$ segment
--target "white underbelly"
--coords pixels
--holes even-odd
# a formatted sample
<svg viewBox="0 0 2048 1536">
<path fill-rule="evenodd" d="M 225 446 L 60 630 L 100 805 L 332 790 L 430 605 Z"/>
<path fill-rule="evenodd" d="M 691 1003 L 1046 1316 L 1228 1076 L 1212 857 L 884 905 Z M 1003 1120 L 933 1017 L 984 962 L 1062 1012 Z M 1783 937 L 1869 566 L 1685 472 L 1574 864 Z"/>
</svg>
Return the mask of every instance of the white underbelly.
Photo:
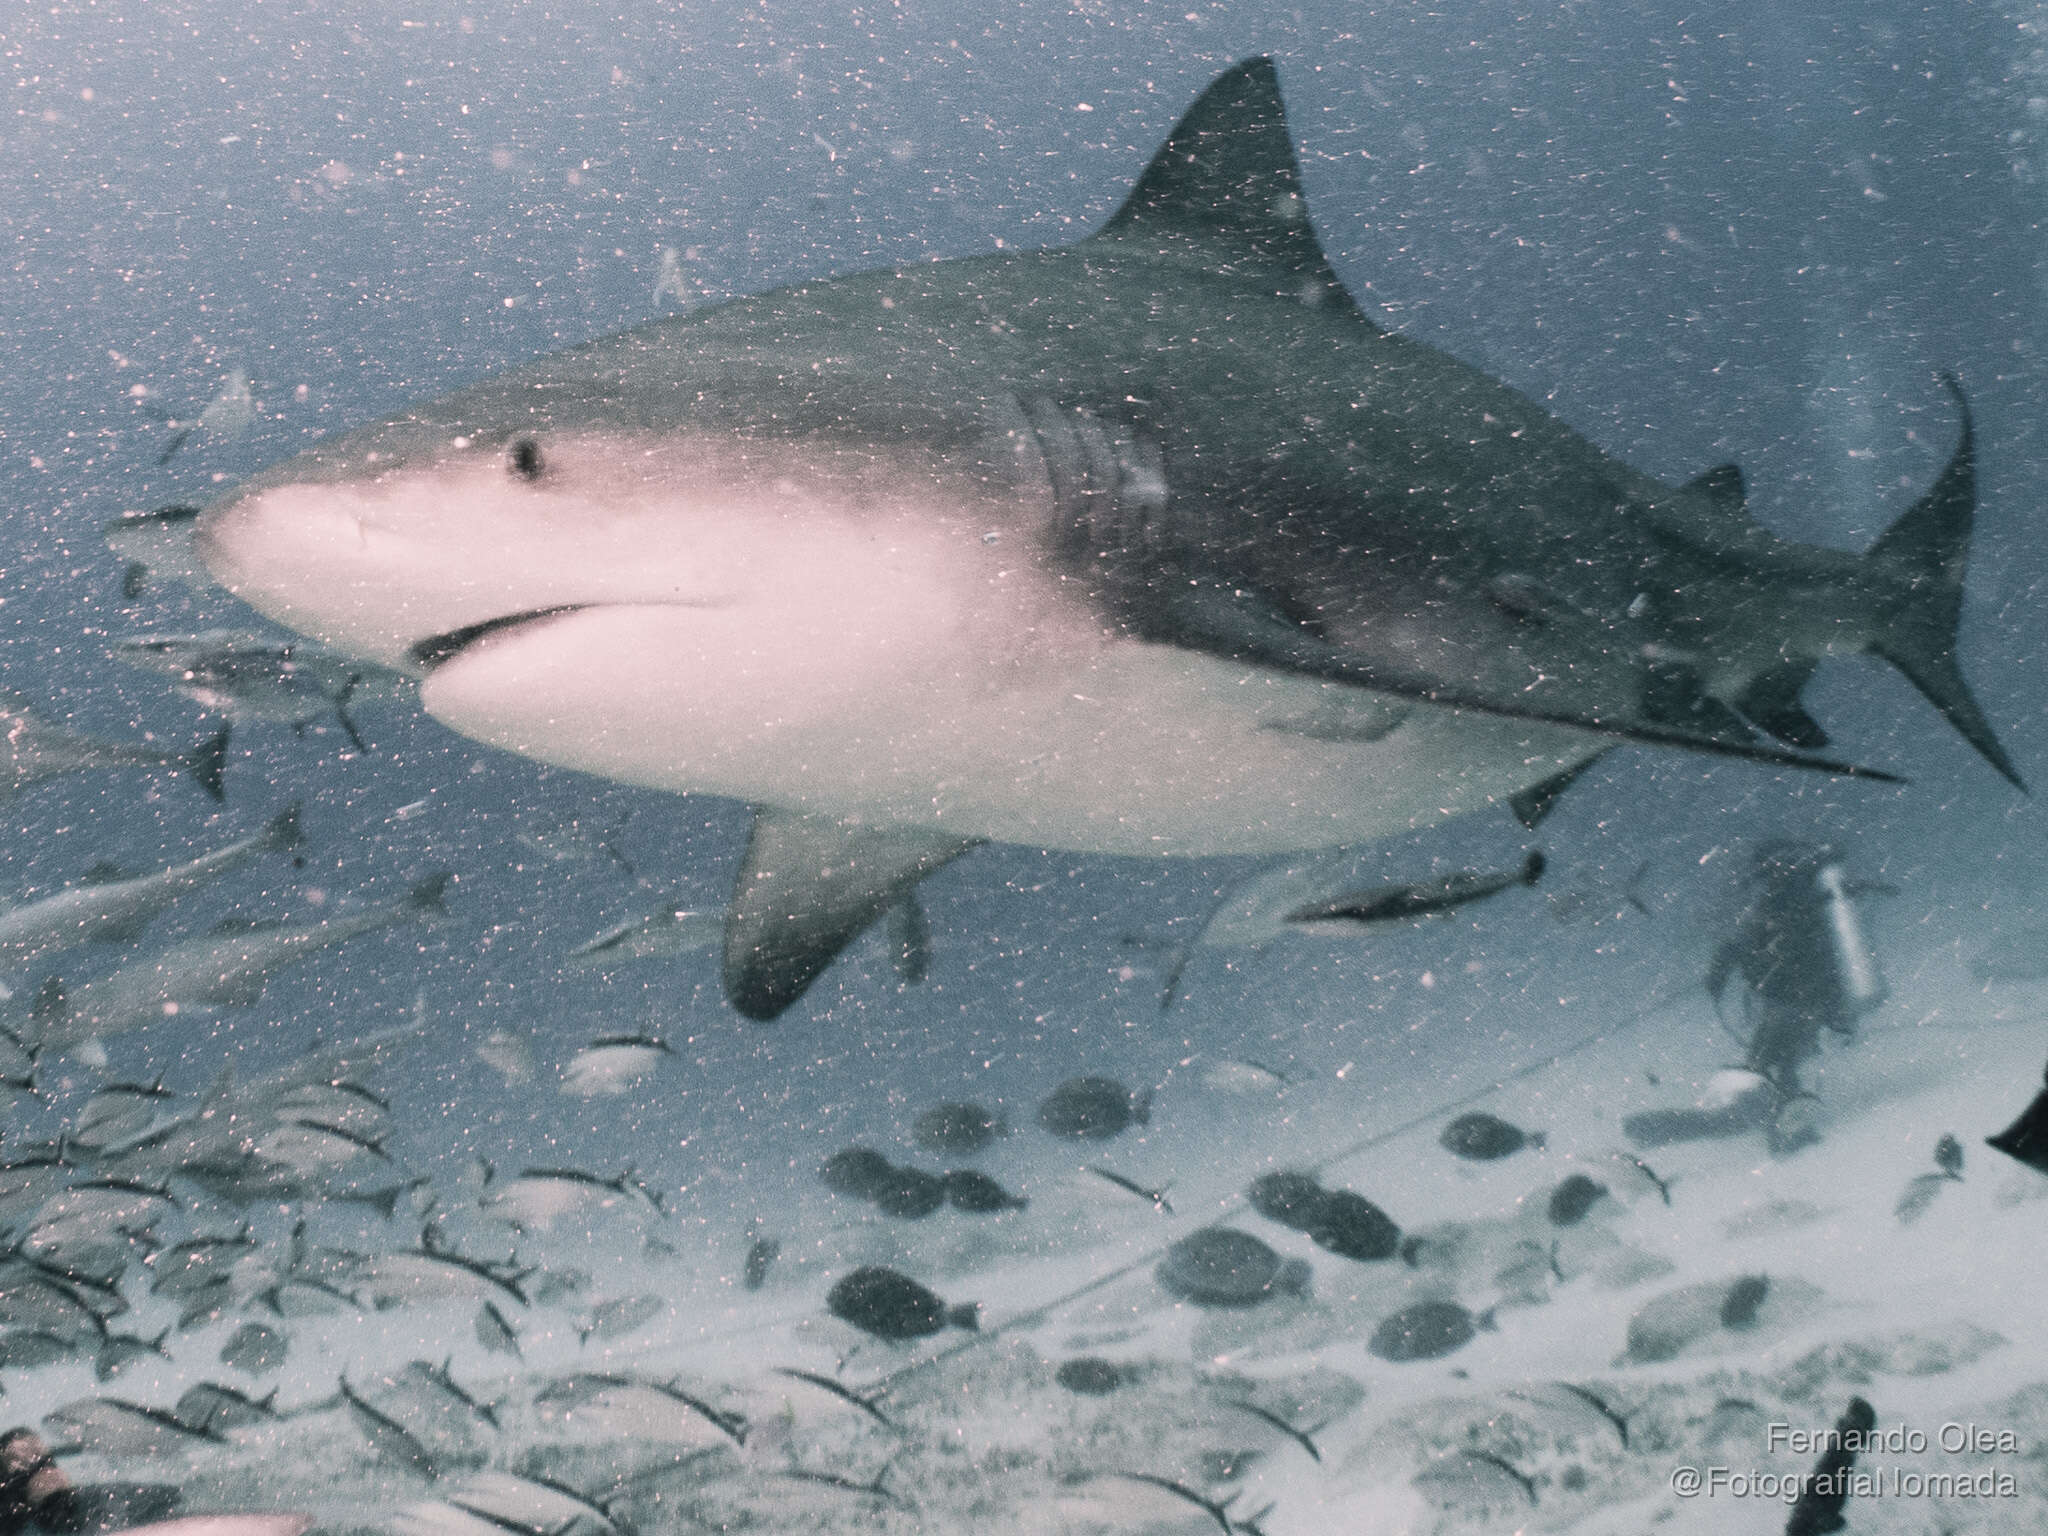
<svg viewBox="0 0 2048 1536">
<path fill-rule="evenodd" d="M 1150 643 L 1070 634 L 1033 649 L 963 647 L 940 626 L 863 626 L 847 614 L 815 615 L 814 633 L 786 614 L 766 642 L 757 616 L 650 607 L 594 608 L 489 637 L 429 676 L 421 692 L 428 713 L 471 738 L 552 763 L 659 790 L 708 793 L 865 822 L 931 826 L 976 838 L 1080 851 L 1143 855 L 1257 854 L 1374 840 L 1495 804 L 1607 745 L 1593 734 L 1418 706 Z"/>
</svg>

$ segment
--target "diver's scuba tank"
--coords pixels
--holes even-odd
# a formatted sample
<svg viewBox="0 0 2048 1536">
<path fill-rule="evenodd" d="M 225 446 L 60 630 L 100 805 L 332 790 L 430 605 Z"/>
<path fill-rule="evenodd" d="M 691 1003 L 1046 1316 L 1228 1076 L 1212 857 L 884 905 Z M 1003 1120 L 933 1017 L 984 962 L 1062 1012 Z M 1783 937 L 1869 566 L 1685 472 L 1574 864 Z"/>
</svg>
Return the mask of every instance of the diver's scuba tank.
<svg viewBox="0 0 2048 1536">
<path fill-rule="evenodd" d="M 1855 898 L 1857 891 L 1840 861 L 1828 860 L 1815 871 L 1814 884 L 1824 906 L 1834 978 L 1847 1013 L 1853 1018 L 1869 1012 L 1886 1000 L 1889 991 L 1868 940 Z"/>
</svg>

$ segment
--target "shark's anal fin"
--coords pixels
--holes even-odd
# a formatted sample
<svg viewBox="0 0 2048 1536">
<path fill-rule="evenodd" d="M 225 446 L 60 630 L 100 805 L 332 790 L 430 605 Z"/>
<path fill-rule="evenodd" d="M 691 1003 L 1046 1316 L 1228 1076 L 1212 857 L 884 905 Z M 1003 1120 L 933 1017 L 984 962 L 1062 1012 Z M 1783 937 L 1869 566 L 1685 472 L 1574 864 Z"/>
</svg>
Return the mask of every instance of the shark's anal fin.
<svg viewBox="0 0 2048 1536">
<path fill-rule="evenodd" d="M 1527 829 L 1534 830 L 1554 808 L 1557 801 L 1605 752 L 1601 752 L 1512 796 L 1508 803 L 1517 820 Z"/>
<path fill-rule="evenodd" d="M 841 952 L 879 917 L 903 901 L 922 879 L 975 845 L 973 841 L 926 830 L 895 827 L 871 828 L 762 807 L 757 815 L 726 920 L 723 971 L 726 995 L 740 1013 L 757 1021 L 773 1020 L 796 1001 Z"/>
<path fill-rule="evenodd" d="M 1736 704 L 1740 712 L 1774 737 L 1793 746 L 1808 750 L 1826 747 L 1829 739 L 1825 731 L 1803 708 L 1799 695 L 1817 667 L 1815 661 L 1791 662 L 1762 673 L 1750 683 Z"/>
</svg>

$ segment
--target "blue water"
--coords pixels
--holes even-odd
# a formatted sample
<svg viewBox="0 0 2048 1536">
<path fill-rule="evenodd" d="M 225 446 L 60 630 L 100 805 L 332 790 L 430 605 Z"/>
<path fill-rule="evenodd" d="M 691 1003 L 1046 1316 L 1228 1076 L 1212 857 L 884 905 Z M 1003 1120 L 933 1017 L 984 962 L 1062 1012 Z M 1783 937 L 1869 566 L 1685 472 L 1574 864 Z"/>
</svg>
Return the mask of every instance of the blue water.
<svg viewBox="0 0 2048 1536">
<path fill-rule="evenodd" d="M 1337 270 L 1373 319 L 1499 375 L 1619 457 L 1669 481 L 1739 462 L 1756 516 L 1783 537 L 1858 549 L 1922 492 L 1951 451 L 1956 417 L 1935 373 L 1956 372 L 1977 411 L 1980 499 L 1960 654 L 1976 694 L 2024 775 L 2048 760 L 2040 684 L 2041 218 L 2048 209 L 2048 70 L 2024 8 L 1835 4 L 1734 7 L 1231 7 L 660 6 L 648 4 L 278 6 L 39 7 L 5 28 L 9 105 L 0 134 L 0 683 L 82 730 L 186 746 L 218 723 L 106 651 L 123 633 L 245 622 L 228 599 L 165 586 L 129 603 L 100 529 L 122 511 L 197 499 L 332 432 L 550 350 L 698 303 L 869 266 L 1068 242 L 1109 216 L 1178 115 L 1218 70 L 1255 52 L 1277 59 L 1316 225 Z M 550 863 L 511 836 L 535 820 L 619 818 L 636 869 L 697 907 L 724 900 L 745 830 L 739 807 L 623 789 L 475 747 L 403 707 L 365 710 L 366 759 L 333 728 L 239 730 L 225 810 L 174 780 L 124 772 L 39 786 L 5 807 L 0 893 L 47 892 L 101 859 L 157 868 L 246 831 L 289 799 L 307 802 L 307 868 L 264 862 L 175 912 L 137 950 L 230 916 L 309 915 L 454 869 L 450 918 L 330 951 L 247 1008 L 114 1042 L 112 1075 L 199 1089 L 230 1059 L 249 1070 L 425 1012 L 432 1027 L 391 1088 L 407 1164 L 632 1163 L 730 1229 L 847 1139 L 895 1137 L 926 1102 L 980 1096 L 1023 1122 L 1052 1083 L 1083 1069 L 1156 1084 L 1198 1054 L 1251 1055 L 1304 1076 L 1421 1070 L 1448 1100 L 1644 1008 L 1699 974 L 1738 851 L 1772 835 L 1832 840 L 1902 893 L 1876 919 L 1891 964 L 1904 970 L 2031 917 L 2040 899 L 2041 820 L 1888 668 L 1859 660 L 1826 665 L 1807 697 L 1841 754 L 1906 776 L 1891 787 L 1632 748 L 1603 760 L 1541 830 L 1556 891 L 1649 867 L 1656 912 L 1561 924 L 1537 892 L 1360 949 L 1299 944 L 1194 963 L 1185 1004 L 1163 1018 L 1135 935 L 1185 936 L 1249 863 L 1144 864 L 1012 848 L 980 850 L 928 882 L 936 965 L 923 987 L 899 987 L 878 947 L 858 947 L 777 1025 L 748 1024 L 720 1000 L 715 952 L 595 976 L 562 969 L 565 952 L 632 909 L 634 886 L 608 863 Z M 555 1066 L 592 1035 L 650 1031 L 678 1052 L 649 1091 L 591 1105 L 553 1092 Z M 1373 849 L 1362 866 L 1389 880 L 1511 863 L 1532 840 L 1502 814 Z M 232 441 L 202 431 L 160 464 L 174 421 L 190 422 L 238 368 L 252 378 L 259 419 Z M 486 1033 L 532 1030 L 540 1078 L 509 1090 L 470 1055 Z M 74 981 L 117 960 L 78 950 L 47 967 Z M 670 248 L 689 297 L 654 291 Z M 20 1134 L 55 1130 L 52 1112 L 23 1107 Z M 765 1196 L 717 1172 L 773 1170 Z M 15 976 L 17 1017 L 42 974 Z"/>
</svg>

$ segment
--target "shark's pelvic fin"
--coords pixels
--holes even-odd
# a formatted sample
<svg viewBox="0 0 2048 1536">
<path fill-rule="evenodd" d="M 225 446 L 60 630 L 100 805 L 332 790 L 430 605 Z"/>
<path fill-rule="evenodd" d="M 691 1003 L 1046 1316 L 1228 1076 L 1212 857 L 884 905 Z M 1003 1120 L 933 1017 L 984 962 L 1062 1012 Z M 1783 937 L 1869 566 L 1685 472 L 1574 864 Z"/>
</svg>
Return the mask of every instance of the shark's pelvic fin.
<svg viewBox="0 0 2048 1536">
<path fill-rule="evenodd" d="M 1244 62 L 1219 77 L 1190 108 L 1150 164 L 1124 205 L 1096 238 L 1107 241 L 1128 241 L 1168 257 L 1193 255 L 1207 267 L 1249 274 L 1261 270 L 1280 279 L 1282 287 L 1311 303 L 1352 301 L 1319 246 L 1302 193 L 1301 179 L 1272 61 L 1261 56 Z"/>
<path fill-rule="evenodd" d="M 1942 380 L 1956 400 L 1961 416 L 1960 437 L 1947 467 L 1926 494 L 1878 538 L 1864 558 L 1890 587 L 1903 583 L 1909 595 L 1890 616 L 1871 649 L 1898 668 L 1996 770 L 2025 793 L 2026 787 L 1972 695 L 1956 661 L 1955 652 L 1976 498 L 1973 421 L 1968 401 L 1954 375 L 1943 373 Z"/>
<path fill-rule="evenodd" d="M 726 993 L 743 1015 L 761 1021 L 774 1019 L 795 1002 L 846 946 L 885 912 L 906 901 L 919 881 L 975 845 L 973 841 L 930 831 L 893 827 L 871 828 L 764 807 L 758 810 L 726 922 L 723 970 Z"/>
</svg>

